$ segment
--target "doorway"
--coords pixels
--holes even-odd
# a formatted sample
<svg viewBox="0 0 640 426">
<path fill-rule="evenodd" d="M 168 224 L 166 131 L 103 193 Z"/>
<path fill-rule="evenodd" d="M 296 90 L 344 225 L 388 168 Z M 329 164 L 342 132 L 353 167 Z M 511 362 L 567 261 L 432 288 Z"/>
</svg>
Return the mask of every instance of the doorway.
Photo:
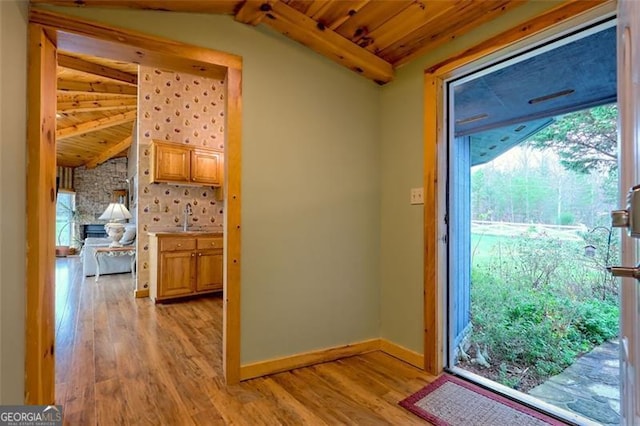
<svg viewBox="0 0 640 426">
<path fill-rule="evenodd" d="M 618 423 L 620 405 L 618 365 L 619 292 L 615 283 L 603 269 L 615 262 L 617 251 L 607 215 L 617 204 L 617 175 L 615 171 L 617 152 L 616 107 L 608 105 L 616 100 L 616 22 L 607 20 L 448 83 L 448 94 L 450 99 L 448 197 L 448 323 L 447 366 L 453 372 L 571 420 L 586 418 L 605 423 Z M 609 343 L 612 356 L 603 367 L 611 373 L 597 386 L 592 386 L 593 402 L 576 397 L 576 386 L 559 376 L 582 358 Z M 555 379 L 558 392 L 545 401 L 535 397 L 551 393 L 550 389 L 536 393 L 536 388 Z M 613 127 L 613 139 L 604 150 L 605 130 L 598 126 L 604 122 Z"/>
<path fill-rule="evenodd" d="M 29 71 L 29 106 L 30 116 L 28 132 L 29 157 L 28 174 L 28 192 L 27 243 L 32 249 L 28 252 L 27 301 L 26 402 L 30 404 L 52 404 L 54 400 L 54 329 L 55 320 L 53 290 L 55 262 L 53 237 L 43 240 L 42 236 L 55 234 L 55 142 L 52 137 L 55 133 L 55 106 L 49 100 L 55 98 L 56 48 L 152 66 L 175 69 L 186 72 L 197 72 L 227 81 L 227 130 L 225 152 L 226 181 L 224 191 L 229 200 L 225 214 L 225 264 L 223 324 L 223 364 L 227 383 L 238 383 L 240 376 L 240 182 L 240 132 L 242 67 L 240 57 L 142 35 L 49 12 L 32 10 L 30 14 Z"/>
</svg>

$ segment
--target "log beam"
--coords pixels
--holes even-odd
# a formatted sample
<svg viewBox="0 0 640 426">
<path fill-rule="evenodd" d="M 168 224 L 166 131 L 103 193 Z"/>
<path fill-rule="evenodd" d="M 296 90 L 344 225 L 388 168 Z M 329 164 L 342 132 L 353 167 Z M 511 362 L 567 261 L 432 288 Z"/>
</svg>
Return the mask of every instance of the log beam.
<svg viewBox="0 0 640 426">
<path fill-rule="evenodd" d="M 135 75 L 102 65 L 94 63 L 75 57 L 59 53 L 58 56 L 58 65 L 61 67 L 94 75 L 134 85 L 137 85 L 138 80 L 137 75 Z"/>
<path fill-rule="evenodd" d="M 258 25 L 264 18 L 266 14 L 271 8 L 275 0 L 246 0 L 235 15 L 235 20 L 239 22 L 254 26 Z"/>
<path fill-rule="evenodd" d="M 56 136 L 57 140 L 61 140 L 79 135 L 88 133 L 126 123 L 135 120 L 138 111 L 135 110 L 124 113 L 76 124 L 75 125 L 56 130 Z"/>
<path fill-rule="evenodd" d="M 124 139 L 108 148 L 100 154 L 85 163 L 86 169 L 92 169 L 114 157 L 131 146 L 132 142 L 132 136 L 129 136 Z"/>
<path fill-rule="evenodd" d="M 266 18 L 263 22 L 285 35 L 307 46 L 313 50 L 358 73 L 380 84 L 385 84 L 393 79 L 394 73 L 391 64 L 351 42 L 337 33 L 282 2 L 276 2 L 271 6 L 271 10 L 264 13 Z"/>
<path fill-rule="evenodd" d="M 58 80 L 57 87 L 59 91 L 70 92 L 106 93 L 124 95 L 130 95 L 134 96 L 137 95 L 137 87 L 133 86 L 116 84 L 112 84 L 100 82 L 86 82 L 66 80 Z"/>
<path fill-rule="evenodd" d="M 109 110 L 137 108 L 137 99 L 132 97 L 126 97 L 128 98 L 116 99 L 108 99 L 79 101 L 62 101 L 57 103 L 57 112 L 63 113 L 91 112 Z"/>
</svg>

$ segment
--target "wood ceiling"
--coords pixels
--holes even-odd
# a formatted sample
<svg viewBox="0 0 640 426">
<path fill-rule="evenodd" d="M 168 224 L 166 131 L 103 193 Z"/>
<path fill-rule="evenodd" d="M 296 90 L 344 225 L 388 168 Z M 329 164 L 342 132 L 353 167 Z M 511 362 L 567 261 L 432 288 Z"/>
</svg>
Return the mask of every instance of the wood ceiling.
<svg viewBox="0 0 640 426">
<path fill-rule="evenodd" d="M 91 168 L 113 157 L 126 156 L 128 149 L 132 142 L 133 127 L 137 114 L 137 83 L 138 65 L 60 51 L 58 55 L 57 84 L 57 127 L 56 131 L 57 149 L 57 162 L 59 166 L 70 167 L 86 166 Z"/>
<path fill-rule="evenodd" d="M 236 21 L 255 26 L 262 23 L 334 61 L 380 84 L 393 80 L 395 69 L 524 4 L 526 0 L 216 0 L 31 0 L 32 4 L 47 4 L 63 6 L 121 8 L 234 15 Z M 62 116 L 58 121 L 59 164 L 74 167 L 85 164 L 91 167 L 121 148 L 125 149 L 135 115 L 135 66 L 101 60 L 87 56 L 69 54 L 61 65 L 59 79 L 59 111 Z M 608 0 L 566 0 L 557 3 L 555 19 L 562 20 L 602 4 Z M 99 74 L 91 63 L 109 70 L 109 75 Z"/>
</svg>

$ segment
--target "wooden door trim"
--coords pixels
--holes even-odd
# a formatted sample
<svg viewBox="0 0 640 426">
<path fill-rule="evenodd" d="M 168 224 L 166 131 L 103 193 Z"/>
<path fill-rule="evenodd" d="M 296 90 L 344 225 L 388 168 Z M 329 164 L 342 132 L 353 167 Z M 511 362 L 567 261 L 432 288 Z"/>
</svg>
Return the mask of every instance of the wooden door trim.
<svg viewBox="0 0 640 426">
<path fill-rule="evenodd" d="M 467 72 L 471 65 L 486 64 L 500 56 L 506 56 L 520 50 L 526 45 L 530 45 L 615 12 L 617 3 L 612 0 L 592 0 L 575 2 L 568 1 L 547 12 L 454 55 L 445 60 L 426 69 L 424 79 L 424 188 L 425 198 L 423 224 L 424 228 L 424 319 L 424 366 L 426 371 L 437 376 L 444 370 L 445 352 L 446 296 L 446 245 L 443 241 L 446 236 L 444 218 L 446 211 L 444 170 L 438 170 L 446 157 L 445 153 L 447 144 L 444 88 L 447 80 Z"/>
<path fill-rule="evenodd" d="M 226 209 L 224 306 L 223 315 L 223 365 L 226 382 L 231 385 L 240 381 L 240 338 L 241 202 L 241 166 L 242 60 L 240 56 L 185 44 L 56 13 L 32 9 L 30 15 L 28 98 L 29 118 L 28 122 L 27 213 L 26 334 L 25 380 L 25 402 L 29 404 L 54 404 L 55 373 L 53 354 L 55 312 L 54 303 L 55 252 L 54 248 L 55 200 L 55 104 L 55 93 L 43 96 L 42 83 L 55 80 L 55 53 L 53 57 L 53 68 L 40 73 L 41 65 L 46 57 L 51 61 L 51 54 L 43 51 L 43 40 L 51 39 L 59 43 L 73 44 L 81 50 L 93 45 L 97 46 L 96 55 L 122 59 L 136 55 L 135 62 L 150 66 L 161 66 L 208 77 L 227 77 L 227 137 L 225 146 L 226 166 L 225 187 L 229 202 Z"/>
<path fill-rule="evenodd" d="M 26 312 L 25 404 L 53 404 L 55 380 L 54 370 L 55 310 L 54 298 L 55 240 L 55 189 L 56 171 L 55 162 L 56 82 L 55 75 L 57 63 L 55 46 L 41 26 L 30 24 L 28 36 L 29 56 L 28 81 L 28 125 L 27 130 L 28 152 L 27 179 L 27 211 L 32 213 L 27 215 Z M 55 101 L 43 101 L 51 98 Z M 54 78 L 49 78 L 51 72 Z"/>
</svg>

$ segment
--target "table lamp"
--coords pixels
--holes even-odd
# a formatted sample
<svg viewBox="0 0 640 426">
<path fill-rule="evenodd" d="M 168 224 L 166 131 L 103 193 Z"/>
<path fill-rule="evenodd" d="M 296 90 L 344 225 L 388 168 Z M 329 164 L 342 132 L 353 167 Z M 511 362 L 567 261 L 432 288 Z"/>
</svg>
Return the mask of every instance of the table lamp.
<svg viewBox="0 0 640 426">
<path fill-rule="evenodd" d="M 125 229 L 123 223 L 119 223 L 118 221 L 124 220 L 132 218 L 132 216 L 124 204 L 115 202 L 114 203 L 110 203 L 102 215 L 97 219 L 103 220 L 107 220 L 110 222 L 105 225 L 105 230 L 112 241 L 109 247 L 122 247 L 119 241 L 122 237 Z"/>
</svg>

